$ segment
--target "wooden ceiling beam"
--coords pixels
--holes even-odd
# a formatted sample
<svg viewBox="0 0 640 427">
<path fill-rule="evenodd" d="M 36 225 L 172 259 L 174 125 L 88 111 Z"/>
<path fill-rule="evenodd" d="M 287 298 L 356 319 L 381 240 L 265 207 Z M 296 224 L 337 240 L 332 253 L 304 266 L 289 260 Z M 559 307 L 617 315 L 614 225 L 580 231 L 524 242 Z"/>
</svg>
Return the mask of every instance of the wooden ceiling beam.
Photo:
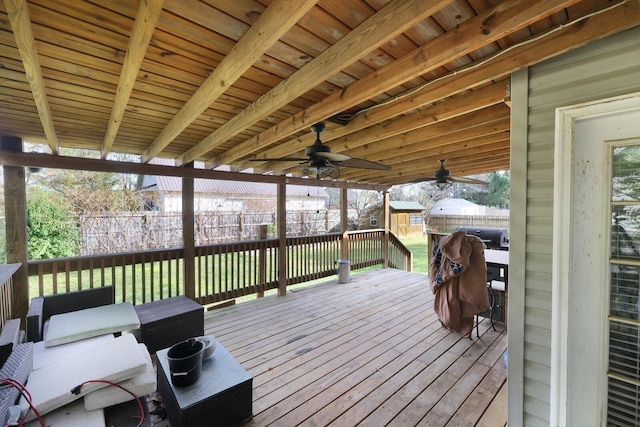
<svg viewBox="0 0 640 427">
<path fill-rule="evenodd" d="M 465 114 L 455 115 L 451 118 L 434 123 L 429 122 L 425 126 L 405 132 L 390 132 L 391 136 L 383 137 L 373 142 L 366 141 L 362 144 L 349 149 L 349 156 L 380 162 L 387 164 L 386 159 L 391 151 L 400 152 L 411 149 L 411 145 L 432 139 L 440 143 L 448 137 L 456 141 L 473 138 L 479 134 L 492 133 L 508 130 L 510 110 L 502 104 L 493 105 L 489 102 L 489 107 L 475 111 L 476 105 L 472 104 L 467 107 L 471 110 Z M 299 166 L 290 162 L 271 162 L 263 164 L 259 163 L 263 170 L 282 171 Z M 298 152 L 291 157 L 305 158 L 304 152 Z M 437 105 L 447 111 L 448 101 Z M 251 167 L 251 162 L 245 162 L 242 166 Z"/>
<path fill-rule="evenodd" d="M 290 185 L 316 186 L 336 188 L 353 188 L 382 191 L 389 187 L 383 184 L 373 184 L 357 182 L 337 181 L 320 181 L 312 179 L 283 176 L 260 175 L 248 173 L 231 172 L 196 168 L 181 168 L 170 166 L 130 162 L 53 155 L 40 153 L 23 153 L 0 150 L 0 164 L 9 166 L 47 168 L 130 174 L 166 176 L 251 182 L 272 183 L 277 184 L 282 183 Z"/>
<path fill-rule="evenodd" d="M 251 105 L 188 151 L 178 159 L 178 164 L 184 164 L 199 158 L 219 146 L 263 117 L 270 112 L 282 107 L 311 89 L 360 59 L 373 49 L 401 34 L 422 20 L 449 4 L 453 0 L 395 0 L 379 11 L 325 50 L 303 67 L 260 98 Z M 208 169 L 216 166 L 207 162 Z"/>
<path fill-rule="evenodd" d="M 48 144 L 53 153 L 57 154 L 59 150 L 59 144 L 47 95 L 37 51 L 27 4 L 26 0 L 5 0 L 6 11 L 9 18 L 15 39 L 21 58 L 26 76 L 30 86 L 33 97 Z"/>
<path fill-rule="evenodd" d="M 354 157 L 363 157 L 370 160 L 369 156 L 352 152 L 353 149 L 366 145 L 374 141 L 380 141 L 379 144 L 386 144 L 382 140 L 416 129 L 424 128 L 442 121 L 445 121 L 496 105 L 502 105 L 504 96 L 506 92 L 506 82 L 499 82 L 492 85 L 454 98 L 401 117 L 383 127 L 373 126 L 350 134 L 332 141 L 327 145 L 331 147 L 332 152 L 347 152 Z M 288 142 L 281 145 L 278 150 L 269 150 L 264 154 L 257 155 L 254 159 L 289 157 Z M 305 158 L 304 151 L 295 152 L 291 157 L 300 157 Z M 508 108 L 502 107 L 507 115 Z M 251 162 L 257 166 L 261 162 Z M 324 143 L 324 138 L 322 133 L 321 138 Z M 287 155 L 278 155 L 279 152 Z"/>
<path fill-rule="evenodd" d="M 225 57 L 155 139 L 142 155 L 143 162 L 147 162 L 158 154 L 195 120 L 239 78 L 311 8 L 318 0 L 297 0 L 293 2 L 286 0 L 274 0 L 252 26 L 246 32 L 233 48 Z"/>
<path fill-rule="evenodd" d="M 501 150 L 495 150 L 495 154 L 492 157 L 485 160 L 471 159 L 467 159 L 454 163 L 446 162 L 445 167 L 450 171 L 450 175 L 454 177 L 464 177 L 476 175 L 484 173 L 488 171 L 509 170 L 510 148 L 505 148 Z M 422 176 L 417 175 L 410 170 L 403 169 L 394 171 L 384 176 L 384 182 L 390 185 L 401 185 L 410 183 L 414 180 L 424 178 L 430 178 L 438 167 L 438 159 L 430 159 L 430 163 L 435 164 L 432 168 L 424 171 Z"/>
<path fill-rule="evenodd" d="M 448 144 L 448 149 L 446 153 L 443 153 L 440 147 L 431 147 L 420 149 L 416 149 L 411 153 L 404 154 L 397 156 L 389 161 L 392 166 L 391 170 L 395 173 L 402 172 L 406 175 L 411 174 L 418 178 L 424 176 L 422 171 L 426 168 L 428 169 L 432 166 L 435 171 L 439 166 L 439 160 L 443 159 L 447 159 L 447 165 L 456 163 L 464 159 L 480 162 L 485 161 L 487 157 L 494 157 L 499 150 L 509 149 L 510 143 L 510 136 L 508 132 L 506 133 L 482 136 L 472 140 L 452 142 Z M 373 177 L 378 174 L 378 171 L 354 171 L 349 168 L 341 168 L 342 174 L 345 179 L 354 179 L 354 176 L 362 177 L 363 173 Z"/>
<path fill-rule="evenodd" d="M 113 145 L 135 83 L 142 63 L 163 7 L 164 0 L 139 1 L 139 6 L 121 71 L 114 101 L 101 150 L 101 157 L 106 158 Z"/>
<path fill-rule="evenodd" d="M 439 160 L 444 159 L 455 163 L 461 159 L 473 159 L 480 161 L 495 155 L 495 150 L 509 148 L 510 140 L 509 131 L 485 135 L 481 135 L 462 141 L 448 143 L 446 153 L 438 146 L 421 149 L 406 153 L 402 152 L 389 159 L 386 163 L 391 165 L 392 172 L 404 171 L 418 176 L 424 173 L 424 165 L 428 165 L 426 170 L 430 172 L 433 165 L 437 166 Z M 348 180 L 370 176 L 376 176 L 378 171 L 357 170 L 349 168 L 341 168 L 343 177 Z M 431 159 L 435 159 L 432 163 Z"/>
<path fill-rule="evenodd" d="M 365 129 L 331 141 L 329 144 L 334 152 L 350 152 L 356 148 L 373 144 L 383 144 L 382 140 L 398 135 L 415 131 L 428 132 L 427 128 L 438 123 L 445 123 L 454 118 L 464 116 L 471 118 L 474 114 L 495 106 L 490 112 L 508 115 L 510 110 L 505 106 L 503 101 L 506 90 L 506 82 L 503 81 L 456 97 L 448 101 L 433 105 L 429 107 L 398 118 L 383 126 L 372 126 Z"/>
<path fill-rule="evenodd" d="M 461 24 L 458 28 L 438 37 L 390 64 L 358 80 L 347 88 L 296 114 L 291 119 L 276 125 L 209 161 L 209 167 L 232 163 L 241 158 L 252 154 L 301 129 L 347 109 L 372 97 L 446 64 L 518 30 L 539 19 L 578 2 L 580 0 L 546 0 L 533 3 L 527 0 L 509 0 Z"/>
<path fill-rule="evenodd" d="M 640 9 L 634 11 L 619 5 L 592 15 L 587 19 L 579 18 L 515 46 L 506 52 L 499 51 L 496 55 L 478 61 L 429 83 L 416 92 L 400 97 L 396 101 L 376 107 L 358 115 L 345 126 L 326 130 L 323 134 L 323 141 L 327 142 L 407 112 L 419 106 L 428 104 L 492 80 L 504 78 L 512 72 L 583 45 L 592 40 L 601 38 L 636 25 L 640 16 Z M 313 143 L 314 135 L 308 135 L 290 140 L 285 143 L 264 151 L 264 156 L 272 158 L 287 156 Z M 345 96 L 355 92 L 350 90 Z"/>
<path fill-rule="evenodd" d="M 494 132 L 481 133 L 480 131 L 475 135 L 471 137 L 462 137 L 458 134 L 448 135 L 414 143 L 403 148 L 395 150 L 386 150 L 385 152 L 377 153 L 376 158 L 381 158 L 382 161 L 393 169 L 401 167 L 404 162 L 409 162 L 427 156 L 436 156 L 441 159 L 451 158 L 463 155 L 463 150 L 468 150 L 472 151 L 478 147 L 494 143 L 499 143 L 510 140 L 510 133 L 508 127 L 508 119 L 499 122 L 499 130 Z M 478 154 L 485 153 L 481 149 Z"/>
</svg>

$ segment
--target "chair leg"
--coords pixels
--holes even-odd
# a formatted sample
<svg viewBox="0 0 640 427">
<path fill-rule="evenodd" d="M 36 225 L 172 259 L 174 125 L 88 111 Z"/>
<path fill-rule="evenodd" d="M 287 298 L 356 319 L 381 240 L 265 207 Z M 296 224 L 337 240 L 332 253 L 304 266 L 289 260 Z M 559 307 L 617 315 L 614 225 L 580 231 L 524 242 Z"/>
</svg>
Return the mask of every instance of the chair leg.
<svg viewBox="0 0 640 427">
<path fill-rule="evenodd" d="M 488 286 L 490 298 L 490 318 L 492 329 L 495 331 L 497 331 L 495 327 L 494 316 L 494 312 L 496 300 L 494 292 L 492 287 L 490 285 Z"/>
</svg>

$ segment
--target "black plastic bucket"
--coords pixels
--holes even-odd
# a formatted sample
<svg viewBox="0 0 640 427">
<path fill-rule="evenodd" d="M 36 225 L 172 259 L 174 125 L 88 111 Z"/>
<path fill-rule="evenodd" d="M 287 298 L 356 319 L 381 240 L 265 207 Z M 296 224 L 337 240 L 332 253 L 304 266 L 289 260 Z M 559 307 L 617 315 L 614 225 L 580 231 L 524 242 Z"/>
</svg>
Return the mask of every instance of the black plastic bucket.
<svg viewBox="0 0 640 427">
<path fill-rule="evenodd" d="M 195 383 L 200 377 L 202 367 L 203 349 L 204 345 L 201 341 L 194 339 L 190 339 L 173 345 L 168 351 L 167 356 L 172 384 L 177 387 L 185 387 Z"/>
</svg>

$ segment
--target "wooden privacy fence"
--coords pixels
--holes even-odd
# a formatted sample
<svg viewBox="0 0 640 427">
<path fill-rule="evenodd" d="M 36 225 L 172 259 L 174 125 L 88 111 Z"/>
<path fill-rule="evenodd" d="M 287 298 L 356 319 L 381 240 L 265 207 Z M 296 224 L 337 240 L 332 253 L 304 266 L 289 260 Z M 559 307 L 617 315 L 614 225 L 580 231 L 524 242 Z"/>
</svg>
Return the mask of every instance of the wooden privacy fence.
<svg viewBox="0 0 640 427">
<path fill-rule="evenodd" d="M 155 212 L 108 212 L 82 215 L 78 217 L 78 224 L 81 234 L 80 255 L 91 255 L 140 251 L 182 246 L 182 214 Z M 275 232 L 276 212 L 247 213 L 243 212 L 217 212 L 198 212 L 194 217 L 194 236 L 196 245 L 206 245 L 259 239 L 259 230 L 261 225 L 270 224 Z M 287 235 L 294 236 L 321 234 L 339 226 L 340 222 L 340 210 L 313 210 L 309 211 L 287 211 Z"/>
<path fill-rule="evenodd" d="M 182 248 L 169 249 L 56 259 L 30 261 L 27 266 L 30 279 L 30 297 L 68 292 L 93 287 L 111 285 L 115 287 L 117 302 L 127 301 L 138 304 L 184 294 L 183 273 L 184 252 Z M 267 239 L 200 246 L 196 246 L 195 269 L 195 298 L 202 304 L 209 304 L 251 294 L 261 295 L 265 291 L 278 288 L 279 254 L 279 239 Z M 286 268 L 286 286 L 336 274 L 336 262 L 340 257 L 342 233 L 329 233 L 315 236 L 291 237 L 286 238 L 287 263 Z M 347 243 L 353 270 L 383 263 L 385 230 L 367 230 L 347 233 Z M 388 239 L 389 267 L 407 270 L 411 270 L 411 254 L 394 235 Z"/>
<path fill-rule="evenodd" d="M 452 232 L 458 227 L 464 226 L 496 228 L 509 228 L 509 216 L 490 216 L 480 215 L 476 216 L 456 215 L 433 215 L 428 217 L 427 222 L 427 227 L 431 230 L 441 232 Z"/>
</svg>

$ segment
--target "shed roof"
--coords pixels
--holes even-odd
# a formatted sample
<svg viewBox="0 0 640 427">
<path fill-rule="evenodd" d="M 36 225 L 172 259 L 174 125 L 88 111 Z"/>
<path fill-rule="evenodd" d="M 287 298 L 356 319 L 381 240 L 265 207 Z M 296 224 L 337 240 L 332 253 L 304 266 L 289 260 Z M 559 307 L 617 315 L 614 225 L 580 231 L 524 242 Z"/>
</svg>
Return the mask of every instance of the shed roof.
<svg viewBox="0 0 640 427">
<path fill-rule="evenodd" d="M 401 211 L 422 211 L 427 209 L 419 203 L 414 201 L 390 201 L 389 204 L 391 210 Z"/>
<path fill-rule="evenodd" d="M 431 208 L 430 213 L 434 215 L 461 215 L 478 213 L 486 207 L 474 203 L 464 199 L 456 198 L 445 198 L 436 202 Z"/>
</svg>

